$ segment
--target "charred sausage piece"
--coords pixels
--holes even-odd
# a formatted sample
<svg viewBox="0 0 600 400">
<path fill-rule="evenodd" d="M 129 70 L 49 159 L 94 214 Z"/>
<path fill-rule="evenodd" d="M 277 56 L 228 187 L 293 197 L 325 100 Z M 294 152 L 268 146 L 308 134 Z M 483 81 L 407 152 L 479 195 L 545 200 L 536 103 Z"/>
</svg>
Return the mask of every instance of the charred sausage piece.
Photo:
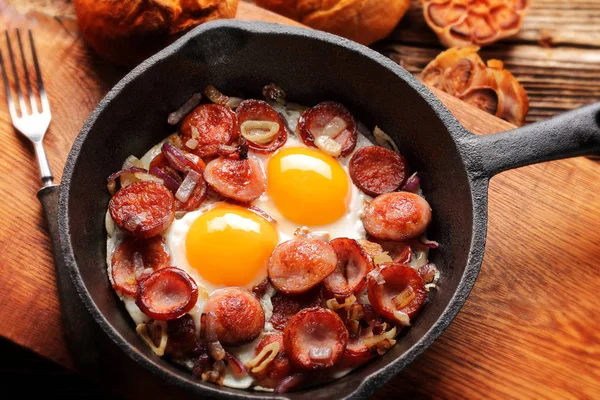
<svg viewBox="0 0 600 400">
<path fill-rule="evenodd" d="M 406 161 L 402 156 L 391 150 L 377 146 L 369 146 L 358 149 L 353 155 L 349 164 L 349 172 L 353 182 L 360 190 L 369 195 L 374 197 L 386 193 L 394 192 L 405 183 L 408 175 L 408 169 Z"/>
<path fill-rule="evenodd" d="M 349 339 L 348 332 L 341 318 L 334 312 L 324 308 L 316 307 L 302 310 L 289 321 L 284 332 L 284 341 L 286 352 L 293 365 L 299 368 L 310 370 L 330 367 L 334 365 L 345 350 Z"/>
<path fill-rule="evenodd" d="M 130 295 L 135 295 L 137 292 L 137 283 L 138 277 L 142 277 L 146 271 L 151 271 L 170 266 L 170 257 L 167 251 L 165 243 L 162 237 L 158 236 L 148 239 L 136 239 L 131 237 L 127 237 L 121 242 L 113 253 L 111 259 L 111 272 L 114 289 Z"/>
<path fill-rule="evenodd" d="M 422 197 L 416 194 L 407 192 L 394 192 L 377 196 L 365 209 L 365 214 L 363 218 L 363 224 L 367 232 L 374 237 L 383 240 L 403 241 L 417 237 L 423 234 L 431 221 L 432 215 L 429 203 Z"/>
<path fill-rule="evenodd" d="M 194 322 L 192 318 L 189 314 L 186 314 L 181 317 L 167 322 L 167 332 L 168 338 L 165 350 L 165 354 L 175 359 L 185 359 L 200 355 L 205 352 L 200 345 L 196 331 Z"/>
<path fill-rule="evenodd" d="M 179 130 L 184 150 L 195 154 L 202 158 L 211 158 L 217 156 L 219 145 L 230 145 L 237 138 L 237 119 L 235 113 L 229 108 L 221 105 L 213 104 L 203 104 L 194 109 L 182 122 Z"/>
<path fill-rule="evenodd" d="M 219 342 L 225 345 L 240 345 L 248 342 L 257 337 L 264 328 L 265 320 L 264 312 L 258 299 L 250 291 L 236 287 L 220 289 L 211 294 L 205 306 L 205 313 L 214 312 L 216 316 L 215 327 Z"/>
<path fill-rule="evenodd" d="M 270 281 L 277 290 L 287 294 L 298 294 L 303 293 L 316 286 L 335 270 L 337 261 L 335 252 L 331 245 L 323 241 L 308 239 L 293 239 L 278 245 L 271 255 L 267 270 Z"/>
<path fill-rule="evenodd" d="M 334 140 L 340 147 L 338 157 L 344 157 L 350 154 L 354 149 L 356 145 L 358 134 L 356 121 L 350 112 L 341 104 L 329 101 L 320 103 L 303 113 L 298 122 L 297 130 L 304 144 L 311 147 L 320 147 L 318 144 L 319 137 L 325 136 Z"/>
<path fill-rule="evenodd" d="M 285 122 L 281 116 L 265 101 L 253 99 L 245 100 L 237 107 L 236 112 L 241 134 L 247 141 L 250 149 L 260 153 L 271 153 L 283 146 L 287 140 L 287 131 Z"/>
<path fill-rule="evenodd" d="M 173 267 L 167 267 L 155 271 L 145 279 L 138 282 L 138 290 L 136 300 L 137 305 L 143 313 L 156 320 L 172 320 L 180 317 L 189 311 L 196 303 L 198 296 L 198 289 L 194 280 L 186 272 L 181 269 Z"/>
<path fill-rule="evenodd" d="M 274 356 L 269 352 L 265 352 L 262 362 L 272 358 L 270 362 L 264 364 L 260 363 L 249 371 L 259 386 L 267 388 L 275 388 L 287 377 L 291 374 L 292 370 L 291 364 L 285 350 L 283 336 L 283 332 L 276 332 L 276 333 L 265 336 L 256 348 L 255 353 L 255 357 L 261 354 L 266 347 L 271 345 L 272 351 L 278 350 Z"/>
<path fill-rule="evenodd" d="M 323 293 L 322 286 L 318 284 L 318 286 L 304 293 L 297 295 L 287 295 L 280 292 L 276 293 L 271 299 L 273 311 L 270 321 L 274 328 L 278 330 L 283 330 L 290 319 L 302 309 L 321 306 L 323 302 Z"/>
<path fill-rule="evenodd" d="M 150 181 L 142 181 L 128 185 L 117 192 L 110 201 L 109 208 L 111 216 L 117 226 L 121 229 L 129 233 L 138 238 L 147 238 L 161 234 L 169 227 L 173 220 L 175 215 L 175 209 L 174 196 L 164 185 Z"/>
<path fill-rule="evenodd" d="M 324 285 L 330 292 L 337 296 L 348 296 L 353 293 L 361 284 L 367 274 L 372 270 L 373 266 L 372 261 L 361 246 L 356 240 L 347 238 L 336 238 L 329 242 L 336 254 L 337 262 L 335 271 L 324 279 Z"/>
<path fill-rule="evenodd" d="M 262 195 L 266 189 L 266 178 L 260 162 L 257 158 L 251 158 L 240 160 L 220 158 L 214 160 L 208 163 L 204 172 L 204 177 L 208 183 L 215 191 L 228 198 L 244 203 L 248 203 L 256 199 Z"/>
<path fill-rule="evenodd" d="M 416 315 L 424 304 L 427 298 L 427 292 L 424 286 L 422 279 L 416 270 L 407 265 L 393 263 L 391 264 L 383 264 L 379 272 L 384 280 L 369 279 L 368 286 L 368 295 L 369 301 L 376 312 L 388 320 L 401 323 L 403 322 L 398 312 L 407 315 L 410 319 Z"/>
</svg>

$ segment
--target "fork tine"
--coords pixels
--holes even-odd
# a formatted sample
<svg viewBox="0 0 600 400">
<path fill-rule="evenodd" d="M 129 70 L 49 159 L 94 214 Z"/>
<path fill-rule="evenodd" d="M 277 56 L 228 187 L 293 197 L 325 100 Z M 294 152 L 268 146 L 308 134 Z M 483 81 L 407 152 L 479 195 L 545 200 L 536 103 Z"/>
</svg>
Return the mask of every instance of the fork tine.
<svg viewBox="0 0 600 400">
<path fill-rule="evenodd" d="M 9 112 L 12 119 L 16 119 L 17 117 L 15 105 L 13 101 L 11 92 L 6 71 L 6 68 L 2 54 L 2 52 L 0 49 L 0 69 L 2 70 L 2 74 L 6 95 L 7 100 L 9 108 Z"/>
<path fill-rule="evenodd" d="M 6 29 L 5 33 L 8 49 L 10 62 L 12 67 L 15 81 L 15 85 L 21 113 L 21 116 L 27 115 L 24 99 L 21 92 L 19 76 L 17 70 L 9 35 Z"/>
<path fill-rule="evenodd" d="M 31 50 L 33 57 L 34 64 L 36 72 L 37 84 L 41 101 L 42 109 L 39 111 L 44 112 L 50 112 L 50 108 L 47 96 L 44 87 L 41 72 L 38 61 L 31 29 L 28 30 Z"/>
<path fill-rule="evenodd" d="M 33 94 L 32 87 L 30 79 L 26 61 L 22 43 L 20 32 L 18 28 L 16 30 L 18 43 L 21 55 L 22 62 L 23 66 L 23 70 L 25 75 L 27 90 L 29 97 L 32 114 L 38 111 L 35 99 Z"/>
</svg>

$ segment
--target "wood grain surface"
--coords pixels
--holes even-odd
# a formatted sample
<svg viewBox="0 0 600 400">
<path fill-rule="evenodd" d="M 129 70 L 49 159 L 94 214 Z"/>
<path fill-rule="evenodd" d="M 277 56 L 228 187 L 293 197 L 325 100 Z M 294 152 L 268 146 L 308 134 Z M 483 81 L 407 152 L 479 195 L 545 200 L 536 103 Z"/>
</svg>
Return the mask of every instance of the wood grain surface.
<svg viewBox="0 0 600 400">
<path fill-rule="evenodd" d="M 480 53 L 484 60 L 495 58 L 502 60 L 506 68 L 522 83 L 528 94 L 531 108 L 525 122 L 533 122 L 579 106 L 600 100 L 600 0 L 531 0 L 521 31 L 515 36 L 481 49 Z M 412 4 L 407 14 L 389 37 L 373 46 L 379 51 L 387 55 L 414 74 L 418 73 L 436 56 L 443 50 L 435 34 L 427 25 L 424 19 L 420 0 L 412 0 Z"/>
<path fill-rule="evenodd" d="M 490 184 L 488 241 L 482 271 L 465 306 L 445 333 L 421 356 L 374 395 L 373 399 L 404 398 L 474 398 L 589 399 L 600 398 L 600 324 L 596 301 L 600 288 L 598 265 L 600 258 L 600 165 L 584 157 L 531 166 L 503 173 L 492 180 Z M 68 367 L 72 366 L 62 335 L 50 248 L 40 206 L 35 196 L 40 184 L 31 146 L 13 130 L 2 93 L 0 97 L 0 184 L 3 194 L 0 198 L 0 264 L 4 273 L 0 283 L 0 335 L 37 353 Z M 71 144 L 89 113 L 105 93 L 126 71 L 107 64 L 93 55 L 82 41 L 72 17 L 72 5 L 67 1 L 46 2 L 41 8 L 29 9 L 24 1 L 0 0 L 0 26 L 33 28 L 54 118 L 45 142 L 51 165 L 58 181 Z M 441 93 L 440 98 L 469 130 L 484 134 L 510 129 L 511 125 Z M 241 3 L 239 16 L 285 22 L 277 17 Z M 5 39 L 0 36 L 0 50 L 5 54 Z M 598 3 L 589 0 L 590 7 Z"/>
</svg>

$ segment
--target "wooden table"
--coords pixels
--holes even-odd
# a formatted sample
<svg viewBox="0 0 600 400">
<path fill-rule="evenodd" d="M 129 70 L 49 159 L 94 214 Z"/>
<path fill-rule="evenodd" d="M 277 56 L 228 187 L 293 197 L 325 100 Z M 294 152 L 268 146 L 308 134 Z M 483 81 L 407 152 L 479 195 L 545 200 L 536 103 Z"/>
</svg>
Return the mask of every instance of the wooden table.
<svg viewBox="0 0 600 400">
<path fill-rule="evenodd" d="M 600 164 L 585 157 L 536 165 L 506 172 L 493 179 L 490 188 L 488 241 L 482 271 L 465 306 L 445 333 L 421 356 L 374 395 L 375 399 L 404 397 L 409 398 L 600 398 L 600 323 L 596 304 L 600 286 L 598 267 L 600 255 Z M 31 147 L 13 131 L 3 95 L 0 95 L 0 185 L 3 195 L 0 199 L 0 263 L 3 273 L 0 283 L 0 335 L 66 367 L 73 365 L 63 339 L 49 242 L 40 206 L 35 197 L 39 184 Z M 17 8 L 0 0 L 0 26 L 33 28 L 54 118 L 47 136 L 46 145 L 52 167 L 58 181 L 71 144 L 89 113 L 107 91 L 126 71 L 107 64 L 93 55 L 83 43 L 72 17 L 73 11 L 70 2 L 55 1 L 28 12 L 21 2 Z M 441 99 L 469 130 L 485 134 L 510 129 L 511 125 L 440 93 Z M 282 19 L 241 3 L 239 17 L 287 22 Z M 0 49 L 4 49 L 4 39 L 0 37 Z M 597 2 L 587 2 L 593 8 Z"/>
</svg>

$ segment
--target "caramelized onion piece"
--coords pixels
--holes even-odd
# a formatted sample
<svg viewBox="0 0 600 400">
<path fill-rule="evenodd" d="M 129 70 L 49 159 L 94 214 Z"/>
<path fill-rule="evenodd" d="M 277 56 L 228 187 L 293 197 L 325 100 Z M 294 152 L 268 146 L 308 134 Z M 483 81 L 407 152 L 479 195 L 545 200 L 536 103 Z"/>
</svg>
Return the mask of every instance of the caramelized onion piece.
<svg viewBox="0 0 600 400">
<path fill-rule="evenodd" d="M 179 109 L 173 112 L 168 115 L 168 120 L 167 120 L 170 125 L 176 125 L 188 114 L 196 107 L 199 105 L 202 99 L 202 95 L 199 93 L 194 93 Z"/>
<path fill-rule="evenodd" d="M 188 312 L 196 303 L 198 296 L 198 289 L 194 280 L 184 271 L 178 268 L 172 267 L 167 267 L 155 271 L 147 278 L 138 283 L 138 291 L 136 299 L 136 303 L 142 312 L 152 318 L 158 320 L 169 320 L 178 318 Z"/>
</svg>

